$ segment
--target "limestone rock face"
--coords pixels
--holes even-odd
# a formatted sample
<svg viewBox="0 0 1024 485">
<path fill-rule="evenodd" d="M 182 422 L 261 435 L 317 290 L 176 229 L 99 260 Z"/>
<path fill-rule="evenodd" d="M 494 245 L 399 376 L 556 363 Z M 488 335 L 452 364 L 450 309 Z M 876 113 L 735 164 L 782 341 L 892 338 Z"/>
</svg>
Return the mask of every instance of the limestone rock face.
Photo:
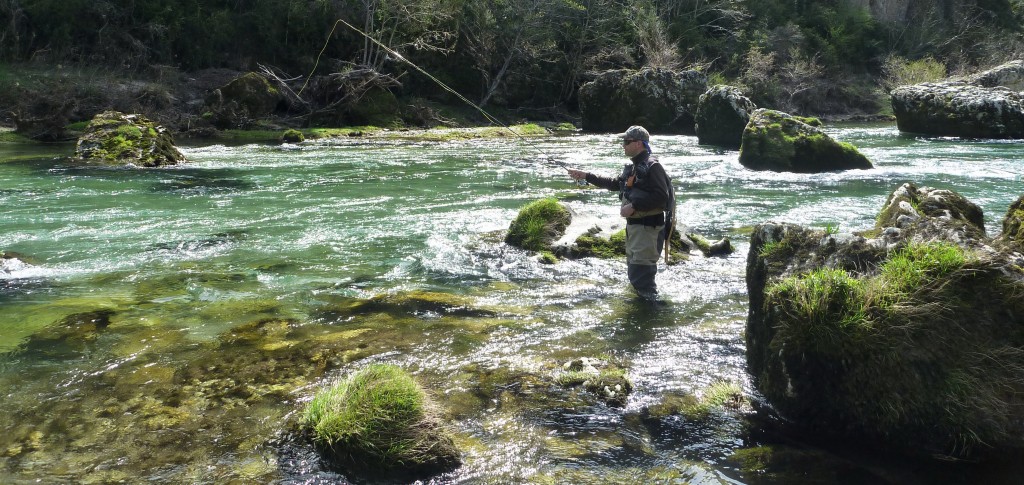
<svg viewBox="0 0 1024 485">
<path fill-rule="evenodd" d="M 987 239 L 984 224 L 984 216 L 981 208 L 954 191 L 927 187 L 918 187 L 911 183 L 906 183 L 894 191 L 889 197 L 878 216 L 875 229 L 880 233 L 880 239 L 887 242 L 887 247 L 894 248 L 909 238 L 921 241 L 934 240 L 943 240 L 966 246 L 978 247 L 986 243 Z"/>
<path fill-rule="evenodd" d="M 877 227 L 863 235 L 831 233 L 790 224 L 769 222 L 755 227 L 746 264 L 750 304 L 746 332 L 748 368 L 758 389 L 781 416 L 810 432 L 863 440 L 884 448 L 906 453 L 982 459 L 991 454 L 1024 451 L 1023 383 L 1019 377 L 1024 360 L 1024 257 L 1018 252 L 1002 250 L 984 235 L 981 210 L 955 192 L 906 184 L 892 193 L 879 215 Z"/>
<path fill-rule="evenodd" d="M 968 82 L 975 85 L 988 88 L 1003 87 L 1015 91 L 1024 91 L 1024 60 L 1014 60 L 1006 63 L 984 72 L 973 75 L 968 78 Z"/>
<path fill-rule="evenodd" d="M 729 148 L 739 148 L 742 140 L 743 131 L 753 113 L 758 107 L 736 87 L 724 85 L 716 85 L 699 97 L 695 116 L 696 130 L 699 143 L 723 146 Z"/>
<path fill-rule="evenodd" d="M 580 88 L 579 99 L 583 130 L 594 132 L 621 132 L 628 126 L 640 124 L 652 132 L 682 134 L 695 134 L 694 115 L 699 97 L 707 90 L 707 78 L 702 72 L 691 70 L 678 72 L 660 68 L 650 69 L 646 68 L 638 71 L 620 70 L 607 71 Z"/>
<path fill-rule="evenodd" d="M 900 131 L 927 135 L 1009 139 L 1024 138 L 1024 96 L 1021 92 L 1024 87 L 1024 61 L 1014 61 L 964 79 L 899 87 L 890 93 L 891 101 Z"/>
<path fill-rule="evenodd" d="M 739 158 L 739 162 L 745 167 L 756 170 L 786 171 L 804 173 L 814 173 L 840 170 L 873 168 L 872 163 L 850 144 L 835 141 L 821 130 L 791 115 L 773 110 L 759 109 L 754 112 L 743 132 Z"/>
<path fill-rule="evenodd" d="M 154 167 L 177 164 L 184 161 L 184 157 L 174 144 L 171 134 L 163 127 L 138 114 L 126 114 L 114 111 L 107 111 L 93 118 L 78 141 L 76 148 L 76 158 L 87 163 L 96 163 L 108 165 L 123 165 L 128 164 L 143 167 Z"/>
</svg>

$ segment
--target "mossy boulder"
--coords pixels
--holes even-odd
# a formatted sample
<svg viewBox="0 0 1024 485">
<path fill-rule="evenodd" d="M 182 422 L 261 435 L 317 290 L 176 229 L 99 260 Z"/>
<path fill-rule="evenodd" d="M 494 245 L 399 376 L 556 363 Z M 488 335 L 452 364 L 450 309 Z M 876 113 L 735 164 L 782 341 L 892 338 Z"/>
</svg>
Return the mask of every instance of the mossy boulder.
<svg viewBox="0 0 1024 485">
<path fill-rule="evenodd" d="M 551 251 L 553 242 L 560 238 L 564 234 L 572 219 L 572 215 L 568 208 L 553 198 L 546 198 L 531 203 L 522 208 L 516 218 L 511 224 L 505 239 L 506 244 L 531 251 Z"/>
<path fill-rule="evenodd" d="M 570 255 L 573 257 L 595 257 L 609 259 L 621 257 L 625 257 L 625 238 L 626 240 L 625 228 L 613 233 L 607 237 L 600 237 L 600 228 L 594 228 L 594 230 L 578 237 L 570 249 Z"/>
<path fill-rule="evenodd" d="M 1024 252 L 1024 196 L 1020 196 L 1009 208 L 1003 220 L 1002 227 L 1002 232 L 999 238 L 1000 242 L 1008 245 L 1018 251 Z"/>
<path fill-rule="evenodd" d="M 757 109 L 743 131 L 739 159 L 741 165 L 754 170 L 766 170 L 805 173 L 814 173 L 853 169 L 873 169 L 871 162 L 849 143 L 835 141 L 818 127 L 813 125 L 818 121 L 792 116 L 782 112 L 764 109 Z"/>
<path fill-rule="evenodd" d="M 343 470 L 368 479 L 425 477 L 451 469 L 460 464 L 460 455 L 451 435 L 442 425 L 436 405 L 410 374 L 391 364 L 373 364 L 318 392 L 302 413 L 301 422 L 319 451 L 329 462 Z"/>
<path fill-rule="evenodd" d="M 582 130 L 593 132 L 620 132 L 630 125 L 642 125 L 652 132 L 683 134 L 695 134 L 694 115 L 699 97 L 707 90 L 707 79 L 705 74 L 697 70 L 676 71 L 659 68 L 646 68 L 639 70 L 613 70 L 602 73 L 594 80 L 581 86 L 579 93 L 579 104 L 582 120 Z"/>
<path fill-rule="evenodd" d="M 305 139 L 305 135 L 301 131 L 294 129 L 289 129 L 281 134 L 280 141 L 283 143 L 302 143 Z"/>
<path fill-rule="evenodd" d="M 222 129 L 235 128 L 246 128 L 252 126 L 255 122 L 272 114 L 285 97 L 263 76 L 254 72 L 250 72 L 238 77 L 207 95 L 205 100 L 208 117 L 215 126 Z"/>
<path fill-rule="evenodd" d="M 76 158 L 84 162 L 108 165 L 120 165 L 129 164 L 144 167 L 154 167 L 179 164 L 186 159 L 174 144 L 171 134 L 163 127 L 138 114 L 129 114 L 113 111 L 108 111 L 97 115 L 91 120 L 76 145 Z"/>
<path fill-rule="evenodd" d="M 716 145 L 728 148 L 739 148 L 742 141 L 743 131 L 757 107 L 750 99 L 743 95 L 739 88 L 725 85 L 716 85 L 700 96 L 697 106 L 695 117 L 695 128 L 699 143 L 704 144 Z"/>
<path fill-rule="evenodd" d="M 810 432 L 872 441 L 881 447 L 906 453 L 971 458 L 1024 450 L 1024 402 L 1017 397 L 1024 393 L 1020 372 L 1024 364 L 1024 262 L 1019 255 L 996 252 L 982 234 L 963 237 L 977 230 L 961 196 L 949 191 L 941 197 L 924 197 L 932 207 L 914 209 L 918 218 L 910 219 L 889 209 L 893 202 L 926 194 L 910 185 L 897 189 L 881 213 L 872 239 L 852 234 L 835 234 L 788 224 L 768 223 L 755 227 L 747 260 L 747 283 L 750 303 L 746 332 L 748 368 L 755 385 L 780 415 Z M 912 204 L 894 203 L 904 209 Z"/>
<path fill-rule="evenodd" d="M 570 258 L 595 257 L 606 259 L 612 259 L 625 257 L 625 251 L 626 229 L 621 229 L 605 237 L 601 236 L 601 228 L 595 227 L 589 231 L 579 236 L 572 245 L 561 253 Z M 687 259 L 690 251 L 698 246 L 689 237 L 682 235 L 681 231 L 673 230 L 670 239 L 670 264 L 678 263 Z"/>
<path fill-rule="evenodd" d="M 1024 61 L 1014 61 L 963 79 L 953 79 L 936 83 L 926 83 L 898 87 L 890 93 L 892 107 L 900 131 L 939 136 L 954 136 L 968 138 L 983 138 L 1014 139 L 1024 138 L 1024 93 Z"/>
</svg>

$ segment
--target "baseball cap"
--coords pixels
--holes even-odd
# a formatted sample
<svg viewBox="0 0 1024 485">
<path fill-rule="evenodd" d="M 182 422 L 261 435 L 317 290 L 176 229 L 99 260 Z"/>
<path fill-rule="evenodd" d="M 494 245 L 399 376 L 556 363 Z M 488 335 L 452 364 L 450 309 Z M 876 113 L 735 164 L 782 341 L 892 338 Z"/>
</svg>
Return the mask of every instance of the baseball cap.
<svg viewBox="0 0 1024 485">
<path fill-rule="evenodd" d="M 648 131 L 643 127 L 638 125 L 633 125 L 628 128 L 624 133 L 618 135 L 618 137 L 623 139 L 638 140 L 645 142 L 650 142 L 650 135 Z"/>
</svg>

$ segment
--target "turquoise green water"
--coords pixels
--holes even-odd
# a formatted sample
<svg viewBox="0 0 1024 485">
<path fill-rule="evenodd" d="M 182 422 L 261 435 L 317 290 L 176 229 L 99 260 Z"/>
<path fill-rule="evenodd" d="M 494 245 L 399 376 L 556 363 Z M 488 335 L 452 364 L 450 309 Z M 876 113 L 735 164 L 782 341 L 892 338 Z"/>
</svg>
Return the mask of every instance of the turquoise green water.
<svg viewBox="0 0 1024 485">
<path fill-rule="evenodd" d="M 541 152 L 590 171 L 614 174 L 625 160 L 611 137 L 594 135 L 444 143 L 376 142 L 355 139 L 295 146 L 186 146 L 187 166 L 154 170 L 82 168 L 64 160 L 74 147 L 27 148 L 0 144 L 0 250 L 22 254 L 0 270 L 0 482 L 50 482 L 318 483 L 344 480 L 321 466 L 293 431 L 296 411 L 322 385 L 370 362 L 391 361 L 411 370 L 442 403 L 465 455 L 463 467 L 435 480 L 442 483 L 624 483 L 629 481 L 683 483 L 785 483 L 788 472 L 827 483 L 874 482 L 926 483 L 935 477 L 918 464 L 850 454 L 823 445 L 786 445 L 815 458 L 791 461 L 772 473 L 744 471 L 734 451 L 778 442 L 748 405 L 716 410 L 709 417 L 655 416 L 651 410 L 676 398 L 700 399 L 714 382 L 727 381 L 742 388 L 748 401 L 758 400 L 744 371 L 745 263 L 749 227 L 768 220 L 868 230 L 887 195 L 904 181 L 955 190 L 983 207 L 989 232 L 995 234 L 1009 204 L 1024 192 L 1022 143 L 918 138 L 900 135 L 891 124 L 829 127 L 832 136 L 855 144 L 877 165 L 875 170 L 809 175 L 745 171 L 734 152 L 700 147 L 694 137 L 656 136 L 651 143 L 676 183 L 681 223 L 712 239 L 730 235 L 739 250 L 728 258 L 693 257 L 658 274 L 666 306 L 652 308 L 632 300 L 622 262 L 587 259 L 546 265 L 500 241 L 521 205 L 555 195 L 583 218 L 611 219 L 616 213 L 613 193 L 572 186 L 561 169 L 534 161 Z M 551 385 L 562 364 L 577 357 L 598 357 L 625 369 L 635 388 L 623 407 L 612 407 Z M 420 291 L 455 295 L 473 311 L 395 304 L 374 310 L 352 311 L 367 298 Z M 941 469 L 953 477 L 998 479 L 1002 470 Z"/>
</svg>

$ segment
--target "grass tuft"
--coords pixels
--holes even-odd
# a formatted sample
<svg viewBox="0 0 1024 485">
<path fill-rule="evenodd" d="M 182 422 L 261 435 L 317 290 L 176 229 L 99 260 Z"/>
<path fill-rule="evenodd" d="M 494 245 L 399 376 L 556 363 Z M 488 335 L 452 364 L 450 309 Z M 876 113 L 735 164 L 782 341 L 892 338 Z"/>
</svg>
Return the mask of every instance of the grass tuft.
<svg viewBox="0 0 1024 485">
<path fill-rule="evenodd" d="M 319 392 L 303 411 L 301 422 L 310 432 L 315 444 L 343 465 L 369 469 L 380 468 L 385 469 L 396 468 L 419 469 L 439 466 L 459 461 L 452 439 L 441 428 L 426 394 L 409 374 L 394 365 L 374 364 Z"/>
</svg>

